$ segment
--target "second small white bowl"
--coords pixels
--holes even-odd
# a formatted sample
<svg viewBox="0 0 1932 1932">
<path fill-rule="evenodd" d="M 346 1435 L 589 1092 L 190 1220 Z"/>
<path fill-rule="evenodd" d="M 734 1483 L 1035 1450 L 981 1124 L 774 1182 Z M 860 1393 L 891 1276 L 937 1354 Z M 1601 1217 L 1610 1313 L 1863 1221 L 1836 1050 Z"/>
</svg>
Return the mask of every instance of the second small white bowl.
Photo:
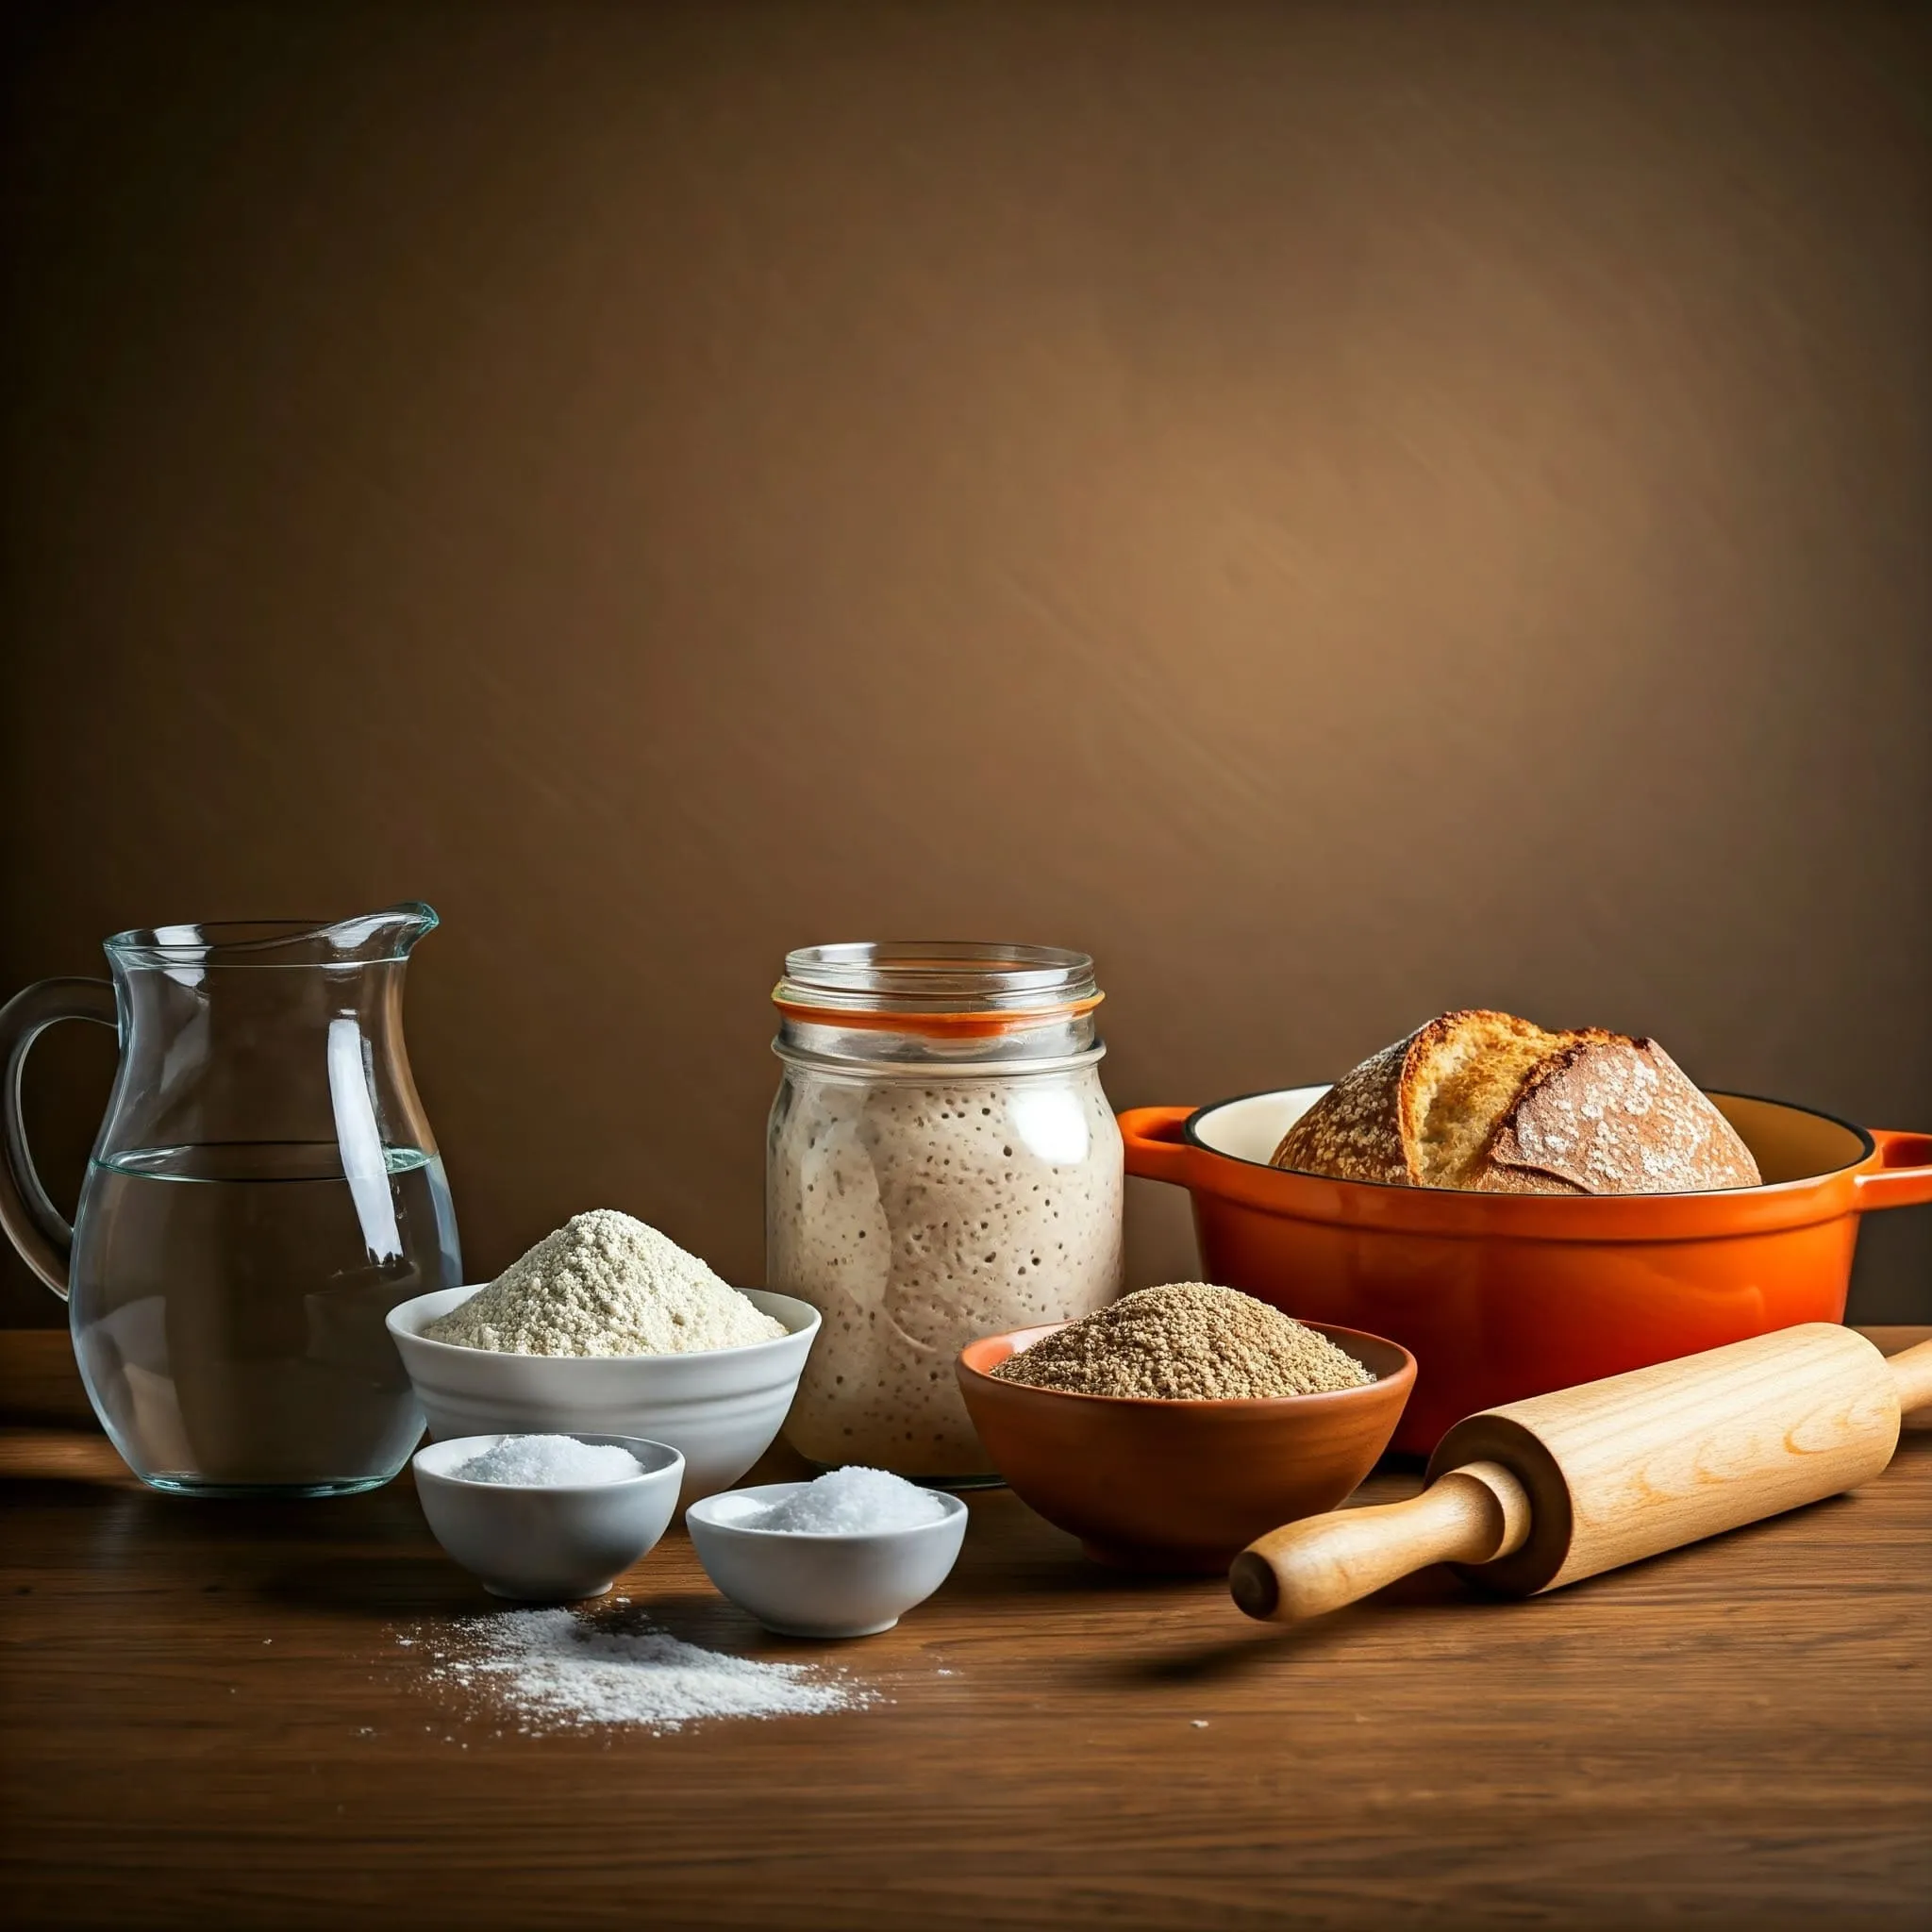
<svg viewBox="0 0 1932 1932">
<path fill-rule="evenodd" d="M 715 1496 L 691 1506 L 686 1524 L 702 1565 L 721 1592 L 777 1634 L 822 1639 L 868 1636 L 892 1628 L 901 1615 L 935 1592 L 953 1568 L 961 1548 L 969 1511 L 958 1497 L 934 1491 L 947 1512 L 936 1522 L 888 1531 L 819 1534 L 765 1530 L 740 1521 L 808 1487 L 802 1481 L 758 1486 Z"/>
<path fill-rule="evenodd" d="M 480 1291 L 478 1285 L 436 1291 L 404 1302 L 386 1318 L 434 1438 L 517 1433 L 596 1433 L 645 1438 L 671 1444 L 686 1457 L 682 1505 L 730 1486 L 770 1447 L 785 1419 L 821 1317 L 804 1301 L 762 1291 L 743 1291 L 755 1306 L 785 1324 L 786 1335 L 740 1347 L 675 1354 L 587 1357 L 525 1355 L 460 1346 L 426 1338 L 421 1330 Z"/>
</svg>

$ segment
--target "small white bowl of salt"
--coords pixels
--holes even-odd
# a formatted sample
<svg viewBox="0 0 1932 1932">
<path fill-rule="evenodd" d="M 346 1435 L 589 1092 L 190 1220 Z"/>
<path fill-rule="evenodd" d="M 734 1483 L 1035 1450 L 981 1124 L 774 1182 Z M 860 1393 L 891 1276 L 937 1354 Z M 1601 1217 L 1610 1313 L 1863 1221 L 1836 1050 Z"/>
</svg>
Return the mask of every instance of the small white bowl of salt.
<svg viewBox="0 0 1932 1932">
<path fill-rule="evenodd" d="M 514 1434 L 453 1438 L 424 1447 L 413 1457 L 414 1481 L 430 1528 L 444 1550 L 499 1597 L 555 1602 L 598 1596 L 608 1591 L 615 1577 L 658 1543 L 673 1517 L 685 1470 L 684 1457 L 675 1447 L 646 1439 L 608 1435 Z"/>
<path fill-rule="evenodd" d="M 822 1639 L 870 1636 L 894 1627 L 900 1616 L 933 1593 L 952 1570 L 961 1548 L 969 1512 L 959 1499 L 874 1469 L 848 1465 L 809 1481 L 762 1485 L 715 1495 L 691 1505 L 685 1521 L 700 1561 L 720 1591 L 775 1634 Z"/>
</svg>

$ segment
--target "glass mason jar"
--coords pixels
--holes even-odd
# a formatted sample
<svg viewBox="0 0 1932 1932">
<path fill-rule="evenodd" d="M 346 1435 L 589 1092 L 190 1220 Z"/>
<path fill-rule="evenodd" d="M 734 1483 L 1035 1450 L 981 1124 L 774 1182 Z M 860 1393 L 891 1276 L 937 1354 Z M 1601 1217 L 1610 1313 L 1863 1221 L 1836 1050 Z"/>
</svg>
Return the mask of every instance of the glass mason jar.
<svg viewBox="0 0 1932 1932">
<path fill-rule="evenodd" d="M 1018 945 L 903 942 L 837 944 L 791 952 L 774 997 L 781 1018 L 774 1047 L 784 1067 L 767 1128 L 767 1286 L 816 1306 L 824 1319 L 785 1429 L 794 1448 L 824 1466 L 862 1462 L 929 1481 L 971 1483 L 996 1479 L 958 1394 L 954 1359 L 967 1341 L 992 1332 L 1076 1317 L 1115 1300 L 1122 1287 L 1122 1139 L 1101 1086 L 1092 962 L 1085 954 Z"/>
</svg>

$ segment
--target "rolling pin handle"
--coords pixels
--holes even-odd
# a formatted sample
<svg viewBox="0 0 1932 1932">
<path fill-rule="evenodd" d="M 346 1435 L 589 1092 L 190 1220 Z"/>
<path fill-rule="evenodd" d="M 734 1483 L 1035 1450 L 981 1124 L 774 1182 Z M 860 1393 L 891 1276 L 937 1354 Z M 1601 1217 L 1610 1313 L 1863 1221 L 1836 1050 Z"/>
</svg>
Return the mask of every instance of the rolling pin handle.
<svg viewBox="0 0 1932 1932">
<path fill-rule="evenodd" d="M 1340 1510 L 1283 1526 L 1257 1540 L 1234 1559 L 1229 1588 L 1237 1605 L 1249 1615 L 1267 1622 L 1298 1623 L 1344 1606 L 1418 1570 L 1442 1560 L 1479 1565 L 1511 1554 L 1524 1543 L 1530 1529 L 1531 1499 L 1514 1474 L 1497 1462 L 1478 1461 L 1447 1472 L 1416 1497 L 1395 1504 Z"/>
<path fill-rule="evenodd" d="M 1902 1413 L 1909 1413 L 1919 1408 L 1932 1407 L 1932 1341 L 1924 1341 L 1887 1358 L 1887 1365 L 1895 1382 Z"/>
</svg>

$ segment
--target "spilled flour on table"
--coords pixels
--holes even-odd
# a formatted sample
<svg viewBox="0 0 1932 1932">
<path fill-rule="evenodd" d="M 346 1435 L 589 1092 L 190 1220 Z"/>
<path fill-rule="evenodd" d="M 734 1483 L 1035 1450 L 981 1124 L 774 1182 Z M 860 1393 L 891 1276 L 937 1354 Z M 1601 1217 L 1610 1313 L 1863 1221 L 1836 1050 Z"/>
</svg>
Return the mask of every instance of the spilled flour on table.
<svg viewBox="0 0 1932 1932">
<path fill-rule="evenodd" d="M 480 1698 L 508 1710 L 525 1734 L 596 1726 L 633 1726 L 662 1732 L 715 1719 L 821 1715 L 856 1709 L 879 1701 L 875 1690 L 816 1665 L 759 1661 L 708 1650 L 673 1636 L 636 1613 L 590 1617 L 558 1607 L 505 1611 L 463 1619 L 443 1627 L 440 1637 L 448 1646 L 425 1674 L 438 1687 Z M 399 1645 L 417 1639 L 399 1635 Z"/>
</svg>

